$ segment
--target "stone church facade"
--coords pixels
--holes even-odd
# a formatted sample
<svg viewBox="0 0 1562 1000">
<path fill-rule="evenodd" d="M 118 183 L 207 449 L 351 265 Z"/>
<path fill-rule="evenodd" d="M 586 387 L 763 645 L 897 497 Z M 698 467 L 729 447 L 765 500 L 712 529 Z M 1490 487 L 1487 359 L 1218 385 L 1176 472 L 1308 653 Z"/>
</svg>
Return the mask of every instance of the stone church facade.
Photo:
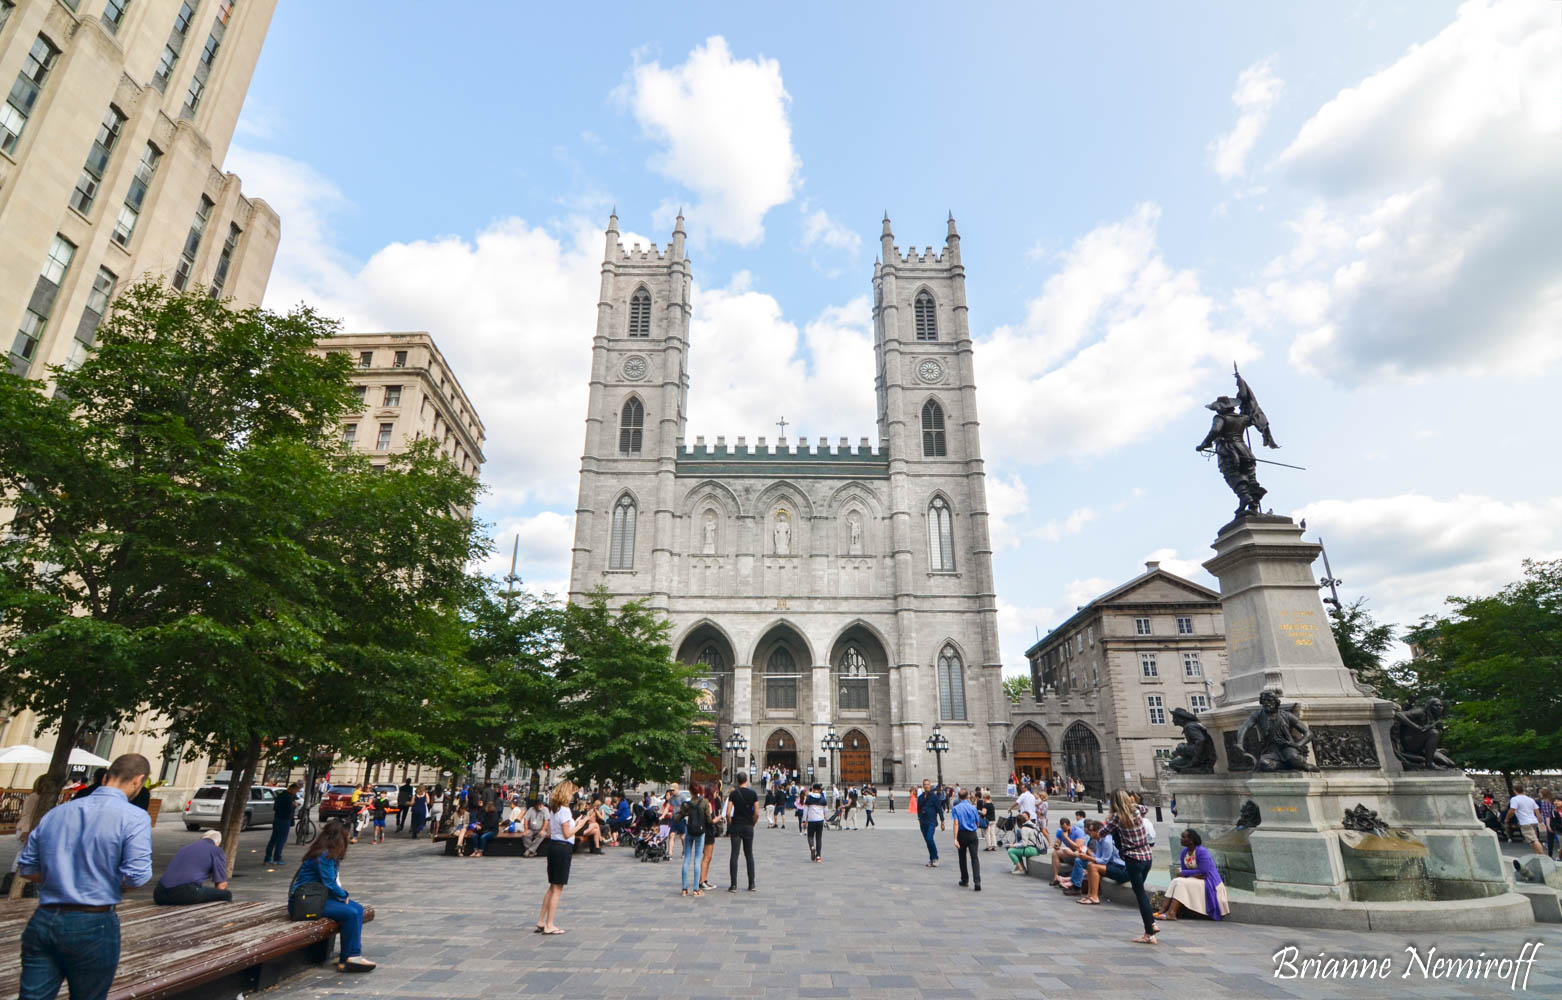
<svg viewBox="0 0 1562 1000">
<path fill-rule="evenodd" d="M 744 439 L 686 442 L 691 273 L 681 216 L 668 246 L 624 249 L 613 217 L 606 232 L 569 595 L 578 602 L 599 586 L 617 603 L 639 599 L 667 616 L 677 659 L 705 667 L 699 686 L 719 742 L 735 729 L 746 738 L 754 768 L 777 764 L 827 780 L 831 758 L 821 747 L 832 724 L 844 745 L 834 762 L 839 778 L 903 785 L 937 773 L 926 741 L 936 723 L 950 743 L 942 769 L 946 780 L 997 785 L 1007 773 L 1008 703 L 1003 695 L 986 498 L 960 240 L 952 217 L 941 252 L 898 249 L 886 217 L 873 278 L 878 442 Z"/>
</svg>

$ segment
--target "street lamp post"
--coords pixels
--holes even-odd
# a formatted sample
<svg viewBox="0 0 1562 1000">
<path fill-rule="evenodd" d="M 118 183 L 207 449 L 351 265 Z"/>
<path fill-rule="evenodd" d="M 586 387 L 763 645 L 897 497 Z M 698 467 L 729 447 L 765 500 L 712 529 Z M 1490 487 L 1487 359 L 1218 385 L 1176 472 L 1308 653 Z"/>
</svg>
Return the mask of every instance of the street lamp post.
<svg viewBox="0 0 1562 1000">
<path fill-rule="evenodd" d="M 726 749 L 733 754 L 733 769 L 731 773 L 732 780 L 735 785 L 739 764 L 739 755 L 747 752 L 748 746 L 748 741 L 735 726 L 725 745 Z"/>
<path fill-rule="evenodd" d="M 932 733 L 926 741 L 926 748 L 928 752 L 934 753 L 937 764 L 937 771 L 938 787 L 943 788 L 942 769 L 942 755 L 948 751 L 950 745 L 948 739 L 942 734 L 940 724 L 935 722 Z"/>
<path fill-rule="evenodd" d="M 835 785 L 835 755 L 843 746 L 843 742 L 837 734 L 833 724 L 831 724 L 825 737 L 822 742 L 822 747 L 830 753 L 830 777 L 831 785 Z"/>
</svg>

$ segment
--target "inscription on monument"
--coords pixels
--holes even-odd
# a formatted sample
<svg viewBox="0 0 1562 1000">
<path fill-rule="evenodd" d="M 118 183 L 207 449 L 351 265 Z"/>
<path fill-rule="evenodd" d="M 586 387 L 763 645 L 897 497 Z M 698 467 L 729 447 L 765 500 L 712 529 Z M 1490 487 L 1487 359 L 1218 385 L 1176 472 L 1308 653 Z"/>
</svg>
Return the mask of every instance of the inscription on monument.
<svg viewBox="0 0 1562 1000">
<path fill-rule="evenodd" d="M 1282 633 L 1293 640 L 1297 646 L 1312 646 L 1321 627 L 1316 622 L 1316 613 L 1308 610 L 1282 611 L 1279 616 L 1282 620 L 1279 624 Z"/>
</svg>

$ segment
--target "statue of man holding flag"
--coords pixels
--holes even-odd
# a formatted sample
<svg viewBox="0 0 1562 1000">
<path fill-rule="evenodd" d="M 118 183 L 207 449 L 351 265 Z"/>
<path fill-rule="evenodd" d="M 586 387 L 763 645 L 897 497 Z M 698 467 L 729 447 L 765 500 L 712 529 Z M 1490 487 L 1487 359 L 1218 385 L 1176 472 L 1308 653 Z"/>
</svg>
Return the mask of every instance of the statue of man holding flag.
<svg viewBox="0 0 1562 1000">
<path fill-rule="evenodd" d="M 1258 482 L 1256 474 L 1257 460 L 1245 435 L 1249 427 L 1258 429 L 1265 447 L 1279 448 L 1271 434 L 1268 420 L 1252 391 L 1234 365 L 1237 397 L 1221 396 L 1205 407 L 1215 412 L 1209 432 L 1196 449 L 1200 453 L 1214 452 L 1222 476 L 1240 501 L 1234 517 L 1262 514 L 1260 502 L 1267 492 Z"/>
</svg>

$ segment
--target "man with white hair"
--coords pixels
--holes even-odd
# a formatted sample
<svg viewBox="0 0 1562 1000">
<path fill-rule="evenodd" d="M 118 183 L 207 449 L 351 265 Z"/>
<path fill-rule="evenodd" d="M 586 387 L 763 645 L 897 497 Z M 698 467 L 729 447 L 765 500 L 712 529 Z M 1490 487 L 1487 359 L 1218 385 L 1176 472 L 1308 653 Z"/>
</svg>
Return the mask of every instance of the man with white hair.
<svg viewBox="0 0 1562 1000">
<path fill-rule="evenodd" d="M 220 846 L 221 836 L 219 832 L 212 830 L 204 833 L 201 838 L 181 848 L 177 851 L 154 889 L 153 900 L 158 905 L 189 905 L 201 903 L 232 901 L 232 894 L 227 888 L 228 875 L 226 857 Z M 209 878 L 214 887 L 204 885 Z"/>
</svg>

